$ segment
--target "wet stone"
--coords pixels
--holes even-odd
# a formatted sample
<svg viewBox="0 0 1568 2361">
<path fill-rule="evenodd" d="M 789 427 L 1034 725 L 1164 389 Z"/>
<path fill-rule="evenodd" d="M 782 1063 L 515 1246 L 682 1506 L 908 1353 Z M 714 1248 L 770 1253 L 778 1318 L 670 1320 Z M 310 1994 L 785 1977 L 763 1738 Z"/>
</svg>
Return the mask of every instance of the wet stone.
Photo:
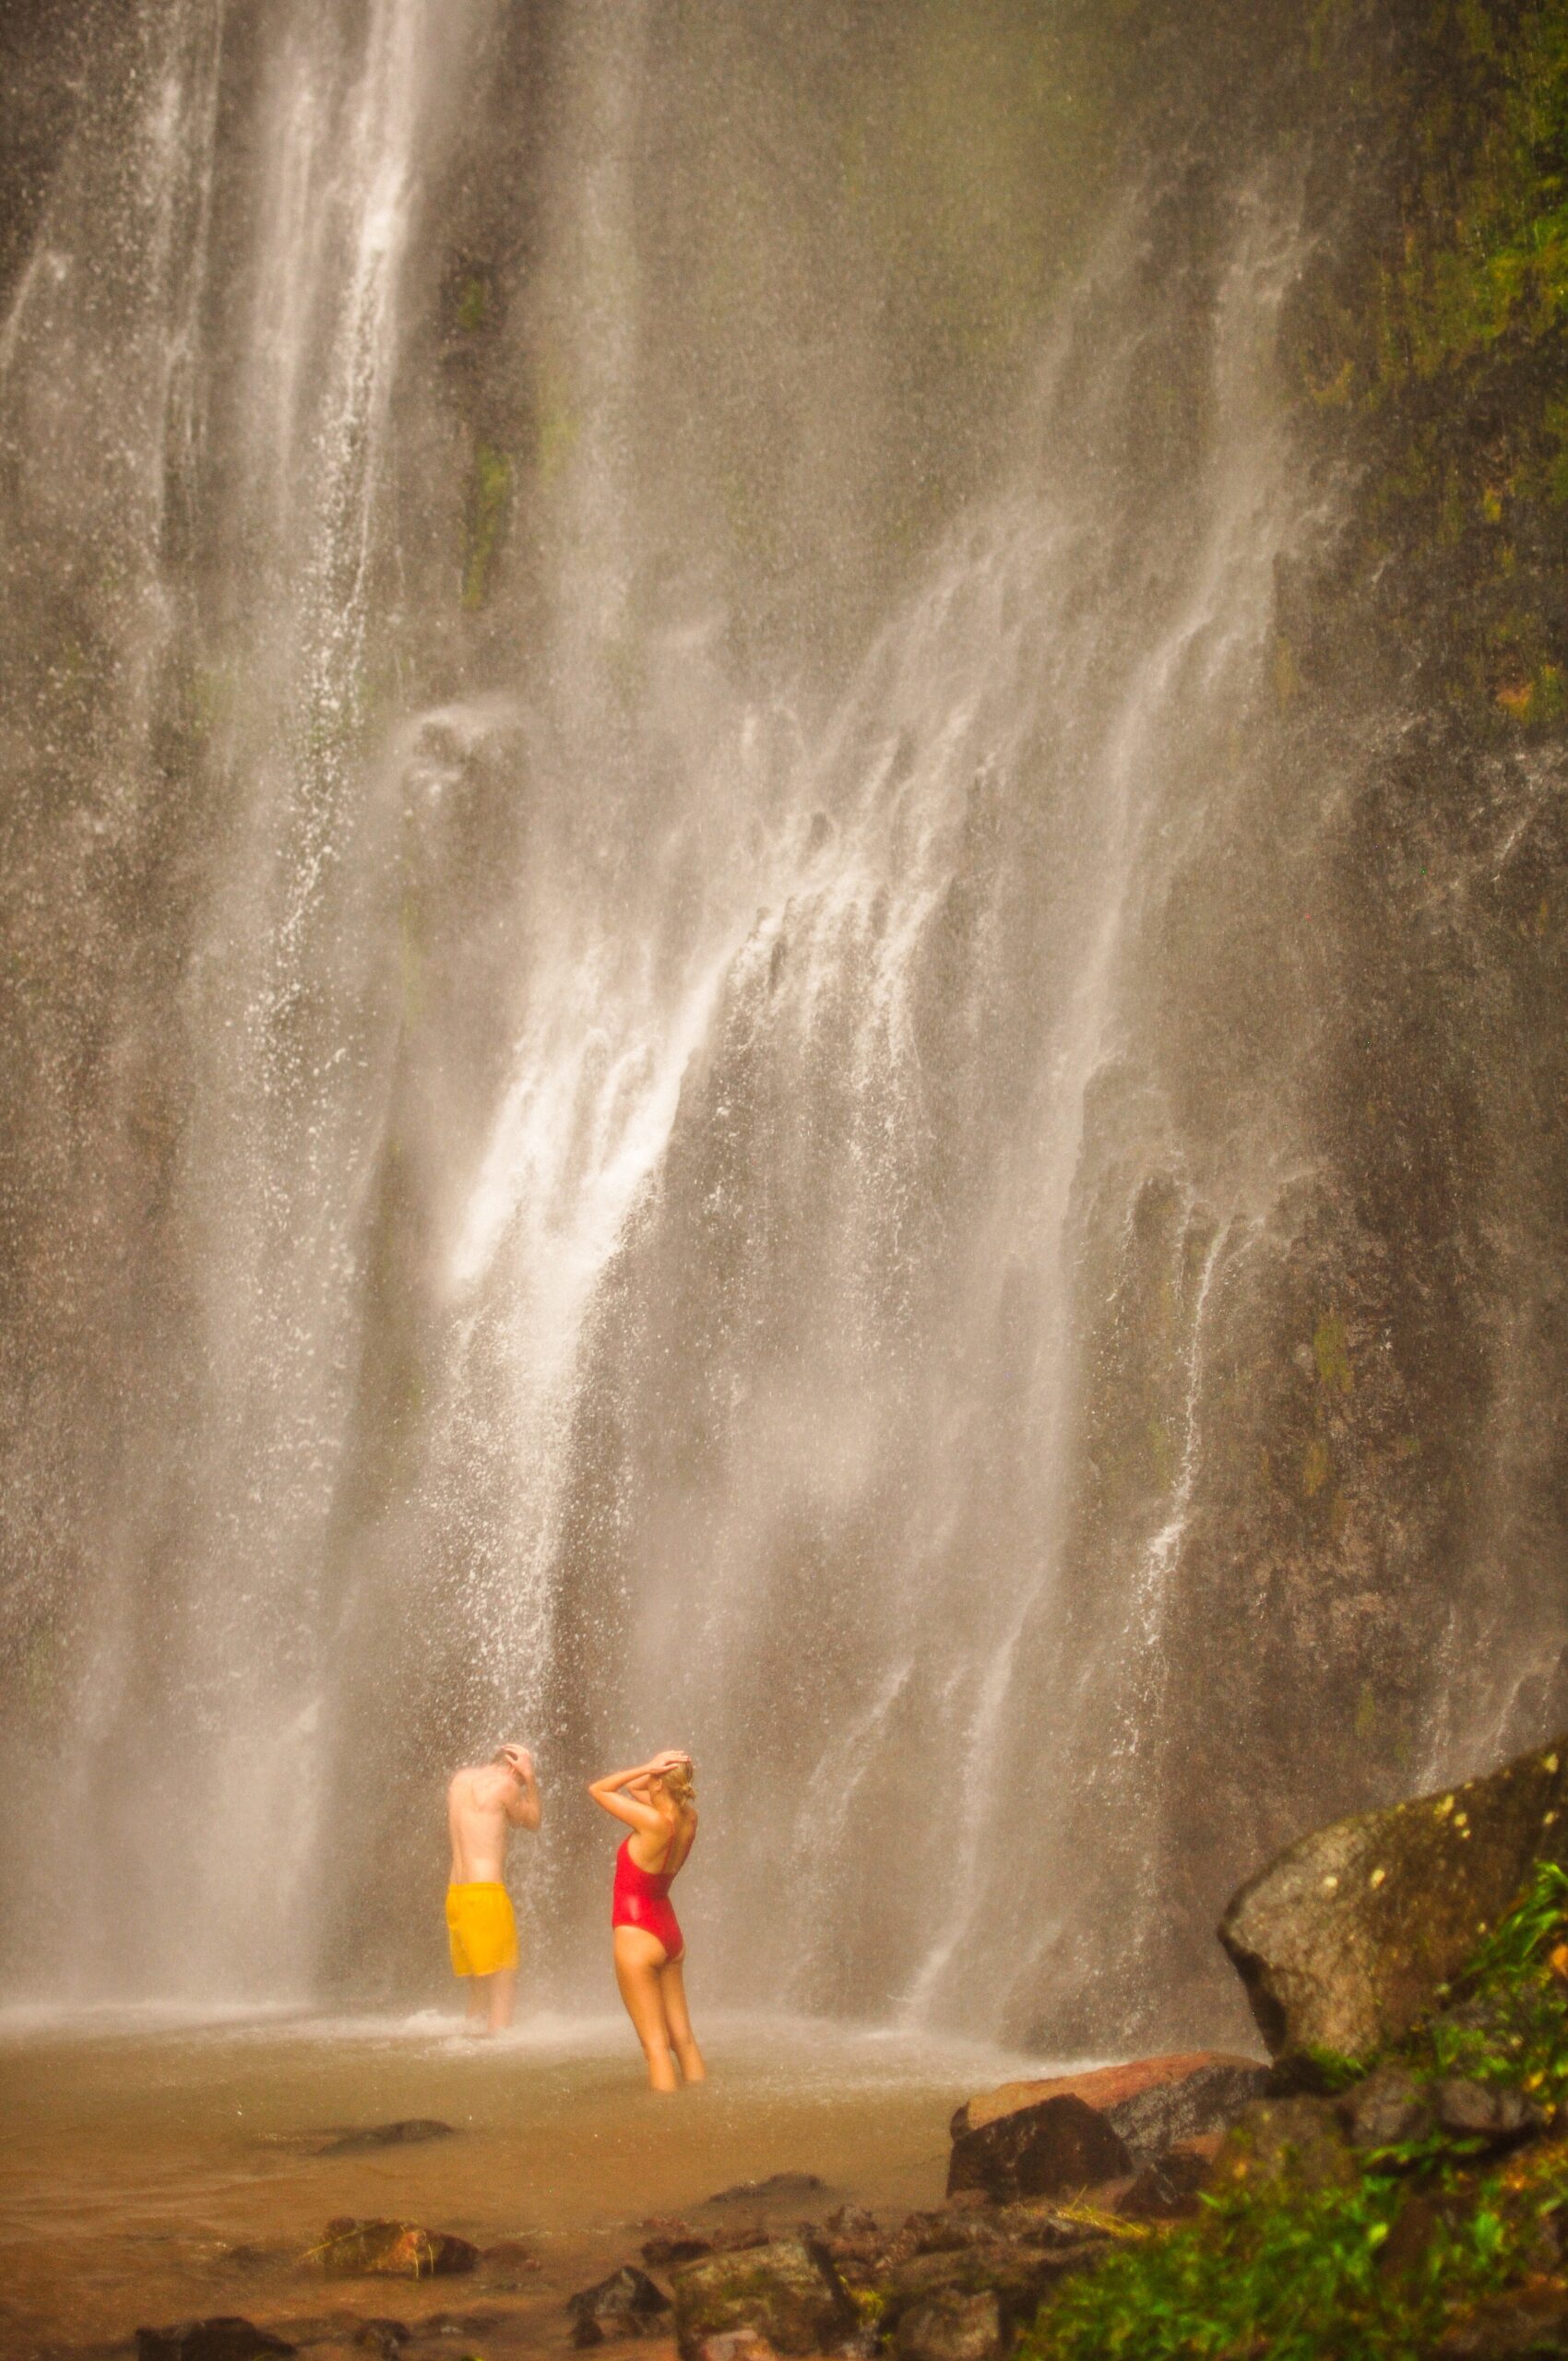
<svg viewBox="0 0 1568 2361">
<path fill-rule="evenodd" d="M 996 2236 L 1022 2246 L 1053 2248 L 1081 2246 L 1085 2236 L 1083 2225 L 1044 2205 L 1020 2203 L 998 2209 L 993 2217 Z"/>
<path fill-rule="evenodd" d="M 906 2220 L 897 2238 L 900 2250 L 908 2254 L 925 2254 L 956 2251 L 968 2247 L 994 2244 L 999 2238 L 1003 2209 L 988 2201 L 979 2204 L 945 2207 L 938 2210 L 911 2213 Z"/>
<path fill-rule="evenodd" d="M 542 2266 L 528 2240 L 516 2237 L 496 2240 L 482 2250 L 481 2260 L 487 2283 L 503 2290 L 517 2289 L 530 2275 L 538 2273 Z"/>
<path fill-rule="evenodd" d="M 1444 2130 L 1457 2137 L 1480 2139 L 1495 2149 L 1514 2145 L 1537 2135 L 1545 2124 L 1545 2114 L 1524 2092 L 1513 2086 L 1453 2078 L 1436 2084 L 1435 2094 L 1438 2120 Z"/>
<path fill-rule="evenodd" d="M 1176 2148 L 1145 2165 L 1117 2201 L 1116 2212 L 1131 2220 L 1172 2221 L 1188 2218 L 1199 2212 L 1199 2198 L 1215 2175 L 1212 2160 L 1193 2148 Z"/>
<path fill-rule="evenodd" d="M 1000 2303 L 992 2290 L 968 2296 L 951 2295 L 938 2297 L 909 2311 L 899 2321 L 894 2343 L 900 2361 L 989 2361 L 1002 2351 L 1004 2333 Z"/>
<path fill-rule="evenodd" d="M 708 2338 L 743 2329 L 754 2331 L 782 2355 L 819 2354 L 832 2349 L 858 2326 L 856 2312 L 826 2251 L 798 2238 L 776 2240 L 685 2265 L 673 2274 L 675 2325 L 682 2355 L 692 2361 Z"/>
<path fill-rule="evenodd" d="M 714 2251 L 713 2241 L 688 2231 L 683 2230 L 656 2236 L 645 2241 L 640 2249 L 643 2260 L 651 2269 L 669 2269 L 707 2257 Z"/>
<path fill-rule="evenodd" d="M 391 2319 L 376 2318 L 365 2319 L 360 2323 L 352 2340 L 355 2346 L 362 2349 L 373 2356 L 373 2361 L 396 2361 L 403 2345 L 410 2341 L 412 2332 L 406 2323 Z"/>
<path fill-rule="evenodd" d="M 1131 2175 L 1133 2165 L 1129 2151 L 1104 2114 L 1077 2095 L 1064 2094 L 1009 2113 L 975 2129 L 961 2131 L 954 2142 L 949 2165 L 948 2193 L 978 2189 L 999 2201 L 1031 2196 L 1058 2196 Z"/>
<path fill-rule="evenodd" d="M 420 2143 L 456 2135 L 454 2126 L 435 2118 L 406 2118 L 366 2127 L 342 2129 L 336 2132 L 319 2153 L 325 2157 Z"/>
<path fill-rule="evenodd" d="M 822 2193 L 826 2186 L 818 2176 L 807 2173 L 785 2171 L 774 2174 L 762 2179 L 741 2182 L 716 2193 L 703 2202 L 711 2205 L 744 2204 L 770 2207 L 797 2203 Z"/>
<path fill-rule="evenodd" d="M 480 2249 L 468 2240 L 402 2221 L 336 2217 L 327 2224 L 324 2240 L 315 2256 L 328 2277 L 373 2275 L 421 2278 L 472 2272 L 480 2260 Z"/>
<path fill-rule="evenodd" d="M 1344 2094 L 1337 2104 L 1337 2112 L 1352 2147 L 1359 2151 L 1395 2146 L 1420 2140 L 1432 2130 L 1437 2117 L 1431 2091 L 1400 2068 L 1382 2069 Z"/>
<path fill-rule="evenodd" d="M 136 2331 L 137 2361 L 265 2361 L 265 2356 L 295 2355 L 298 2346 L 239 2316 L 220 2316 L 188 2320 L 162 2328 L 138 2327 Z"/>
<path fill-rule="evenodd" d="M 622 2337 L 657 2333 L 663 2325 L 663 2318 L 671 2308 L 670 2301 L 645 2272 L 628 2264 L 597 2284 L 569 2297 L 566 2308 L 574 2322 L 573 2343 L 582 2348 L 603 2341 L 606 2336 Z"/>
<path fill-rule="evenodd" d="M 1063 2275 L 1097 2259 L 1110 2242 L 1106 2238 L 1079 2236 L 1074 2243 L 1040 2248 L 1013 2244 L 973 2247 L 917 2257 L 893 2270 L 887 2284 L 888 2317 L 897 2322 L 906 2312 L 930 2302 L 990 2294 L 997 2298 L 1004 2321 L 1020 2322 L 1029 2317 Z"/>
</svg>

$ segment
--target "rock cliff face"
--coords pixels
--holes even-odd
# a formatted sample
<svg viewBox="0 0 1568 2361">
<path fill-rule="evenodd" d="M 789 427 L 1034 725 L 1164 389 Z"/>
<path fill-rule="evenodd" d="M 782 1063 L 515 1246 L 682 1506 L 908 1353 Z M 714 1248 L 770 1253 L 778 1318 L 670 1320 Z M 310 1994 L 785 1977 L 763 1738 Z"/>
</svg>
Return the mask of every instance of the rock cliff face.
<svg viewBox="0 0 1568 2361">
<path fill-rule="evenodd" d="M 1169 937 L 1219 943 L 1204 992 L 1216 1022 L 1188 1088 L 1241 1107 L 1265 1074 L 1289 1078 L 1301 1148 L 1266 1311 L 1222 1357 L 1200 1404 L 1206 1458 L 1165 1625 L 1181 1733 L 1170 1745 L 1166 1811 L 1190 1853 L 1178 1894 L 1193 1944 L 1245 1849 L 1330 1809 L 1402 1792 L 1414 1771 L 1462 1773 L 1554 1730 L 1564 1717 L 1565 1201 L 1562 1181 L 1568 801 L 1561 682 L 1568 633 L 1568 478 L 1562 468 L 1564 18 L 1561 6 L 1433 8 L 1352 3 L 1276 26 L 1275 72 L 1262 73 L 1247 35 L 1210 16 L 1182 90 L 1195 122 L 1237 103 L 1248 139 L 1284 108 L 1299 122 L 1305 248 L 1279 321 L 1283 379 L 1315 524 L 1277 564 L 1265 734 L 1277 790 L 1253 839 L 1206 840 L 1170 902 Z M 1139 1394 L 1139 1355 L 1155 1320 L 1127 1254 L 1123 1314 L 1096 1358 L 1093 1530 L 1113 1533 L 1119 1408 Z M 1275 926 L 1263 940 L 1215 917 L 1216 873 L 1249 858 Z"/>
</svg>

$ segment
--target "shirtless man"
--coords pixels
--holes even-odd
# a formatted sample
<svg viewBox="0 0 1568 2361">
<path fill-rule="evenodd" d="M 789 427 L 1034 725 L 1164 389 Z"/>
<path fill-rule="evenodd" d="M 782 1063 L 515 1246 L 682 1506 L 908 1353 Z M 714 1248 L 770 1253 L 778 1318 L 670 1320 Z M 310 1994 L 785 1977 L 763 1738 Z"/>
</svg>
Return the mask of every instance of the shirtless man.
<svg viewBox="0 0 1568 2361">
<path fill-rule="evenodd" d="M 454 1974 L 470 1979 L 467 2009 L 468 2029 L 477 2033 L 503 2031 L 510 2025 L 515 2003 L 518 1959 L 515 1916 L 503 1875 L 508 1832 L 514 1827 L 538 1831 L 541 1808 L 531 1757 L 521 1745 L 505 1744 L 486 1765 L 460 1769 L 452 1776 L 447 1792 L 451 1860 L 445 1911 Z"/>
</svg>

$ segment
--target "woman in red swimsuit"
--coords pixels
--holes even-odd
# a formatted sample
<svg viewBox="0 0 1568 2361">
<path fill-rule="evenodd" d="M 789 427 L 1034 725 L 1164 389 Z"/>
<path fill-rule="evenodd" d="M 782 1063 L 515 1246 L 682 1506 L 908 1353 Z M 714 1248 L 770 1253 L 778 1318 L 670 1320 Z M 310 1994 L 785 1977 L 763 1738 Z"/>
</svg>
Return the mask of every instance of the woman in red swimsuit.
<svg viewBox="0 0 1568 2361">
<path fill-rule="evenodd" d="M 697 1824 L 690 1757 L 680 1750 L 667 1750 L 642 1766 L 601 1777 L 588 1791 L 601 1809 L 631 1828 L 616 1856 L 612 1918 L 613 1952 L 617 1984 L 647 2058 L 650 2085 L 659 2092 L 674 2092 L 678 2086 L 676 2060 L 686 2083 L 707 2080 L 704 2062 L 690 2024 L 683 1986 L 684 1940 L 669 1898 L 670 1886 L 690 1853 Z"/>
</svg>

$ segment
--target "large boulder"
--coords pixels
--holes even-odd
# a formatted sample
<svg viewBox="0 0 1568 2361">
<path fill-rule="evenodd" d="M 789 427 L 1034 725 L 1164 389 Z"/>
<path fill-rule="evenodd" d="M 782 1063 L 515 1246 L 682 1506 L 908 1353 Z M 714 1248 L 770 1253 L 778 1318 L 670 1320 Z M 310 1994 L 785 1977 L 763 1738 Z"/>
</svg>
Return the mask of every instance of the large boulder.
<svg viewBox="0 0 1568 2361">
<path fill-rule="evenodd" d="M 694 2361 L 706 2339 L 738 2330 L 753 2330 L 780 2355 L 823 2354 L 856 2328 L 857 2314 L 827 2254 L 814 2244 L 796 2238 L 776 2240 L 690 2263 L 674 2272 L 673 2281 L 676 2337 L 684 2361 Z"/>
<path fill-rule="evenodd" d="M 1218 1936 L 1241 1977 L 1264 2040 L 1277 2057 L 1319 2051 L 1362 2058 L 1411 2029 L 1509 1905 L 1539 1859 L 1568 1860 L 1568 1742 L 1567 1738 L 1518 1758 L 1490 1775 L 1387 1809 L 1344 1819 L 1296 1842 L 1240 1889 L 1224 1916 Z"/>
<path fill-rule="evenodd" d="M 1011 2082 L 965 2103 L 952 2118 L 948 2194 L 978 2189 L 999 2201 L 1055 2195 L 1129 2175 L 1172 2147 L 1223 2130 L 1262 2089 L 1269 2070 L 1254 2059 L 1206 2051 L 1149 2058 L 1075 2075 Z"/>
</svg>

